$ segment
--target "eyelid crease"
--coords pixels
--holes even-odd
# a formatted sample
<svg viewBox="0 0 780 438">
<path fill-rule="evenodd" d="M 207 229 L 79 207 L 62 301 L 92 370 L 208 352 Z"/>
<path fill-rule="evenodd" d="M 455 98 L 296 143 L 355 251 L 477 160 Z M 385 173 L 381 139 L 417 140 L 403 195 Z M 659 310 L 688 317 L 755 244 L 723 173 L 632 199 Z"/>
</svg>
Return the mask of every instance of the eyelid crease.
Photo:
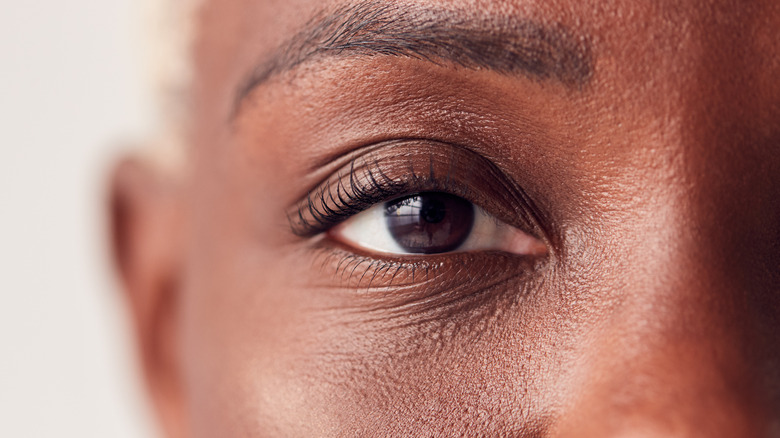
<svg viewBox="0 0 780 438">
<path fill-rule="evenodd" d="M 368 147 L 364 153 L 349 157 L 350 161 L 334 171 L 322 182 L 288 210 L 288 222 L 294 235 L 301 237 L 310 237 L 326 231 L 350 217 L 376 204 L 419 191 L 443 191 L 462 197 L 478 205 L 499 219 L 547 242 L 548 235 L 545 218 L 517 183 L 486 158 L 468 149 L 435 141 L 396 141 L 383 144 L 379 147 Z"/>
</svg>

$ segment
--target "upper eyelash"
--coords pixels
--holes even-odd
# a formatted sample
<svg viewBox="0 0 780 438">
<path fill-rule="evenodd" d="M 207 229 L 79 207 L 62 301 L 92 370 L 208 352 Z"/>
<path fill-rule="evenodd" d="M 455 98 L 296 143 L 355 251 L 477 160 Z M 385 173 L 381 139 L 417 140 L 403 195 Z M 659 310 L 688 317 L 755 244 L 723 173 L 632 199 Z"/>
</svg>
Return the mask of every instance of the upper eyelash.
<svg viewBox="0 0 780 438">
<path fill-rule="evenodd" d="M 424 184 L 438 181 L 432 169 L 429 175 L 422 177 L 418 175 L 411 168 L 411 181 L 396 181 L 389 177 L 382 171 L 378 161 L 362 164 L 356 168 L 357 160 L 353 160 L 346 176 L 338 174 L 334 197 L 331 180 L 317 190 L 309 193 L 305 201 L 299 205 L 295 214 L 288 218 L 294 234 L 303 237 L 307 237 L 326 231 L 340 222 L 377 204 L 408 193 L 412 190 L 422 190 Z M 450 182 L 449 174 L 443 182 L 444 186 Z M 343 184 L 347 178 L 347 185 Z M 362 175 L 357 174 L 362 170 Z"/>
</svg>

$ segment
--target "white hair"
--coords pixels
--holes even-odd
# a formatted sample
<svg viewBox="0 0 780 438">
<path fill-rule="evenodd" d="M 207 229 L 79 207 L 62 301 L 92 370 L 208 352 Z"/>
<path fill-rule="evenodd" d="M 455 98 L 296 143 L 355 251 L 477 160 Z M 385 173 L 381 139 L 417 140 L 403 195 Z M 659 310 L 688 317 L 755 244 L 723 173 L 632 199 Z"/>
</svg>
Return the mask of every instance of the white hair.
<svg viewBox="0 0 780 438">
<path fill-rule="evenodd" d="M 148 149 L 147 153 L 154 163 L 166 167 L 180 167 L 183 156 L 186 129 L 188 124 L 190 87 L 193 75 L 191 47 L 195 30 L 195 14 L 203 0 L 144 0 L 144 32 L 148 39 L 146 46 L 148 75 L 154 97 L 160 125 L 157 129 L 157 137 L 152 148 Z"/>
</svg>

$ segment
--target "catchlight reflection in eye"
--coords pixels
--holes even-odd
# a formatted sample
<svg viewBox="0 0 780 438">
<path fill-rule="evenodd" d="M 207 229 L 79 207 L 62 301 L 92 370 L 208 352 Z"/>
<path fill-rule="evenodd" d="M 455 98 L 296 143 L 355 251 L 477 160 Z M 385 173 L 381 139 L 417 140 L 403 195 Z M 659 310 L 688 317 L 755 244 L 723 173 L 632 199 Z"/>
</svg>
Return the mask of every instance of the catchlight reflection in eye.
<svg viewBox="0 0 780 438">
<path fill-rule="evenodd" d="M 373 206 L 345 221 L 330 231 L 331 235 L 344 243 L 357 248 L 393 255 L 428 254 L 484 250 L 494 250 L 523 255 L 534 255 L 546 253 L 547 249 L 543 242 L 536 238 L 496 219 L 481 208 L 458 196 L 440 192 L 422 192 Z"/>
</svg>

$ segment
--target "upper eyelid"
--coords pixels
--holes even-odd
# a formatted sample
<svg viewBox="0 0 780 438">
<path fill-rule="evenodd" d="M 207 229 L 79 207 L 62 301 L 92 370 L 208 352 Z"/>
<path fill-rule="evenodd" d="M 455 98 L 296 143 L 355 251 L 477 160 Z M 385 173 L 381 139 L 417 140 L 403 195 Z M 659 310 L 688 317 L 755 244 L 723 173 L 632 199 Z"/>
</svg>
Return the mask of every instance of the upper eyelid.
<svg viewBox="0 0 780 438">
<path fill-rule="evenodd" d="M 478 205 L 497 218 L 546 241 L 547 232 L 543 218 L 539 217 L 537 209 L 515 181 L 510 178 L 489 160 L 474 152 L 458 146 L 432 141 L 392 141 L 377 147 L 371 147 L 362 155 L 344 157 L 351 159 L 334 171 L 322 182 L 288 210 L 288 219 L 294 234 L 301 236 L 313 236 L 378 203 L 421 190 L 441 190 L 463 197 Z M 489 190 L 502 199 L 475 199 L 480 190 Z M 491 186 L 482 188 L 468 187 L 481 184 Z M 510 206 L 514 211 L 506 211 Z"/>
</svg>

